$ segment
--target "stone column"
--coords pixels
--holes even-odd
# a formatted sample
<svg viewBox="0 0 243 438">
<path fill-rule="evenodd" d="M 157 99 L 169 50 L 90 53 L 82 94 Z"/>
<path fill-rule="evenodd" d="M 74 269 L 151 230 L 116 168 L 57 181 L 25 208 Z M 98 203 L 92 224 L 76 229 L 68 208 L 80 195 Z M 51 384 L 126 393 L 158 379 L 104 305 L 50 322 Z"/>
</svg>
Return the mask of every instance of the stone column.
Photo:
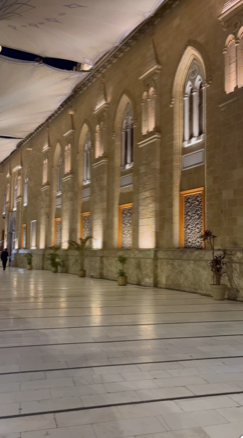
<svg viewBox="0 0 243 438">
<path fill-rule="evenodd" d="M 94 162 L 92 172 L 91 199 L 91 212 L 93 243 L 94 248 L 100 249 L 106 246 L 107 234 L 106 230 L 107 216 L 107 192 L 108 170 L 108 159 L 103 157 Z"/>
<path fill-rule="evenodd" d="M 139 212 L 138 218 L 139 238 L 139 248 L 143 249 L 147 248 L 152 249 L 158 247 L 159 223 L 159 187 L 160 145 L 161 137 L 160 133 L 153 132 L 146 138 L 138 143 L 139 149 L 139 188 L 138 186 L 139 194 L 138 206 Z"/>
<path fill-rule="evenodd" d="M 189 97 L 188 95 L 184 95 L 184 130 L 184 140 L 185 142 L 189 141 L 189 135 L 190 137 L 189 128 Z"/>
<path fill-rule="evenodd" d="M 199 90 L 195 89 L 193 91 L 193 136 L 197 138 L 199 135 Z"/>
</svg>

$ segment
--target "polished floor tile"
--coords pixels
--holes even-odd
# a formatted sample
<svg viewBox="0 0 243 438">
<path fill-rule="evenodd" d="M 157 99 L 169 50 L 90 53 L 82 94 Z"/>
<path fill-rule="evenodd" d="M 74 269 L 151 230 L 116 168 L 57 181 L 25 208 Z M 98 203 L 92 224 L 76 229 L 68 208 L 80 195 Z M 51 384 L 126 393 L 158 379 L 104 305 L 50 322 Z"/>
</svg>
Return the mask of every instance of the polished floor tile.
<svg viewBox="0 0 243 438">
<path fill-rule="evenodd" d="M 184 292 L 150 288 L 129 285 L 125 288 L 118 287 L 116 283 L 104 280 L 81 279 L 76 276 L 39 271 L 29 272 L 12 268 L 4 272 L 0 271 L 0 438 L 40 438 L 48 436 L 56 438 L 209 438 L 240 437 L 243 433 L 242 421 L 243 413 L 243 303 L 229 302 L 215 302 L 211 298 Z"/>
</svg>

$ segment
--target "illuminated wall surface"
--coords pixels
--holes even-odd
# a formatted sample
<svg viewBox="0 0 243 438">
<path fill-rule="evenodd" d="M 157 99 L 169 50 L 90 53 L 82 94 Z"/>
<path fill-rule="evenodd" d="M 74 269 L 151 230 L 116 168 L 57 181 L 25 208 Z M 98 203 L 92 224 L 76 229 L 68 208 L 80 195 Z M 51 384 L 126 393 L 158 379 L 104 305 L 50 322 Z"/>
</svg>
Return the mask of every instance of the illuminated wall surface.
<svg viewBox="0 0 243 438">
<path fill-rule="evenodd" d="M 203 224 L 203 202 L 202 193 L 197 193 L 195 194 L 191 194 L 184 197 L 184 244 L 185 248 L 202 248 L 202 237 L 201 239 Z"/>
<path fill-rule="evenodd" d="M 121 213 L 122 215 L 122 228 L 121 232 L 122 234 L 122 248 L 128 249 L 132 247 L 132 207 L 127 207 L 129 208 L 124 208 Z"/>
</svg>

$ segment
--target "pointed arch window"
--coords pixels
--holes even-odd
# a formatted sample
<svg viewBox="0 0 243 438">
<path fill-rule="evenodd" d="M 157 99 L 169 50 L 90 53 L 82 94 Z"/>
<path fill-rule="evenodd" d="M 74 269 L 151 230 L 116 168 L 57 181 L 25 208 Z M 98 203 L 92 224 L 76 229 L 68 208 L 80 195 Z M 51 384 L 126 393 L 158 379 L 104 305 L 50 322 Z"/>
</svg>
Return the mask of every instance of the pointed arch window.
<svg viewBox="0 0 243 438">
<path fill-rule="evenodd" d="M 184 146 L 189 146 L 202 140 L 205 133 L 205 96 L 204 75 L 201 66 L 194 60 L 190 68 L 186 79 L 184 91 L 184 127 L 183 142 Z"/>
<path fill-rule="evenodd" d="M 47 183 L 48 179 L 48 159 L 44 159 L 43 164 L 43 168 L 42 183 L 44 186 Z"/>
<path fill-rule="evenodd" d="M 17 175 L 14 182 L 14 187 L 13 202 L 13 210 L 16 211 L 17 209 L 17 202 L 18 186 L 18 180 Z"/>
<path fill-rule="evenodd" d="M 57 167 L 57 195 L 61 195 L 62 191 L 62 168 L 63 164 L 62 160 L 62 156 L 60 154 Z"/>
<path fill-rule="evenodd" d="M 91 180 L 91 143 L 90 132 L 88 132 L 86 136 L 84 148 L 84 172 L 83 183 L 85 184 L 89 184 Z"/>
<path fill-rule="evenodd" d="M 123 121 L 122 130 L 122 168 L 127 169 L 132 167 L 133 165 L 133 160 L 134 138 L 134 130 L 133 113 L 130 104 L 128 104 L 125 113 Z"/>
<path fill-rule="evenodd" d="M 65 146 L 65 174 L 69 173 L 71 170 L 71 145 L 69 144 Z"/>
</svg>

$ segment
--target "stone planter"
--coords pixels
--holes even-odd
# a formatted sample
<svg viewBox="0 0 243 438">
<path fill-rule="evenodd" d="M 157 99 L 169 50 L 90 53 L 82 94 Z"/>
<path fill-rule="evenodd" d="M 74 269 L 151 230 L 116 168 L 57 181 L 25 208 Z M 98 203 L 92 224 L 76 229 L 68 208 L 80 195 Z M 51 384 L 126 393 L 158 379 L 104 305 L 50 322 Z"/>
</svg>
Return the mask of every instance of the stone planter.
<svg viewBox="0 0 243 438">
<path fill-rule="evenodd" d="M 52 267 L 52 273 L 57 273 L 58 272 L 58 268 L 56 267 Z"/>
<path fill-rule="evenodd" d="M 32 270 L 32 265 L 27 265 L 27 270 Z"/>
<path fill-rule="evenodd" d="M 226 290 L 227 286 L 223 284 L 219 285 L 211 285 L 211 294 L 214 300 L 219 300 L 221 301 L 225 299 Z"/>
<path fill-rule="evenodd" d="M 127 276 L 119 276 L 118 279 L 118 285 L 121 286 L 126 286 L 127 284 Z"/>
<path fill-rule="evenodd" d="M 82 278 L 86 277 L 86 270 L 80 270 L 79 273 L 79 277 Z"/>
</svg>

